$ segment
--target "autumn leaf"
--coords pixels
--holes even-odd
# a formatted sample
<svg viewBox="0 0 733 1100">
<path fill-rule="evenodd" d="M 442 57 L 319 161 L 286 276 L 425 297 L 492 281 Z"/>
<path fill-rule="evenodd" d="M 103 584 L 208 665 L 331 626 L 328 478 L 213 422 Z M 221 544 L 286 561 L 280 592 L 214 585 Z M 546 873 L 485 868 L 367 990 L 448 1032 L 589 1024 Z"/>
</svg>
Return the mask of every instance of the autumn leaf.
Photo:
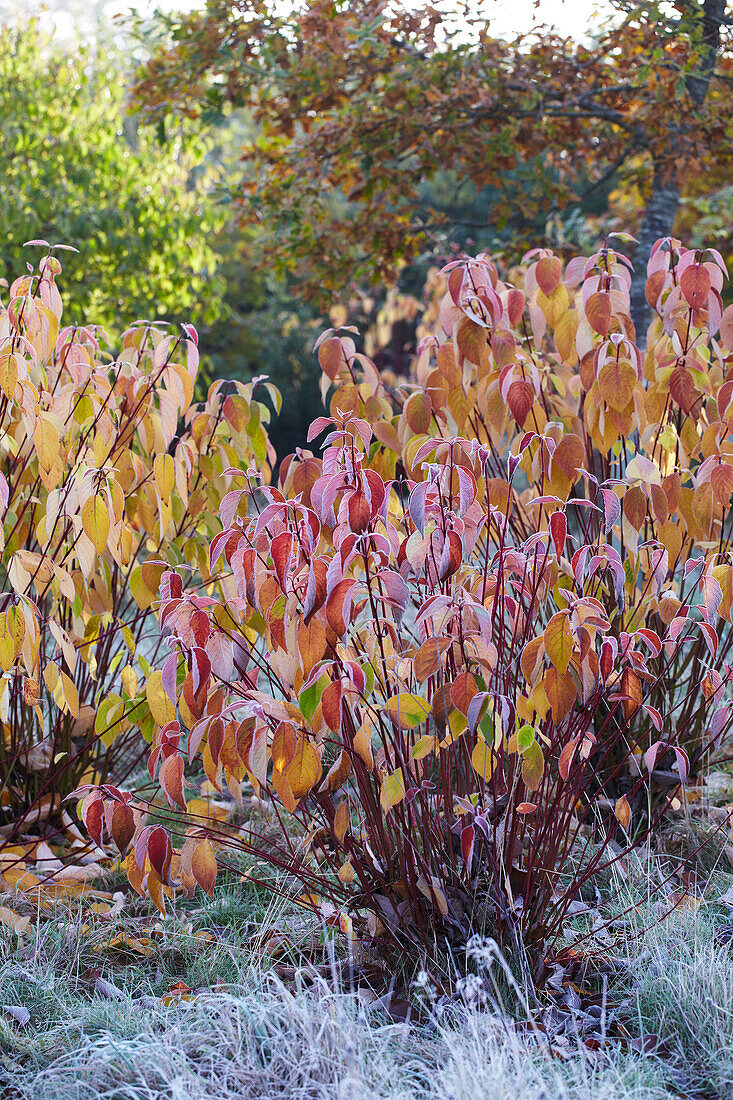
<svg viewBox="0 0 733 1100">
<path fill-rule="evenodd" d="M 102 554 L 106 546 L 110 528 L 110 519 L 106 503 L 100 494 L 95 494 L 86 500 L 82 509 L 82 522 L 84 531 L 94 546 L 97 554 Z"/>
<path fill-rule="evenodd" d="M 431 713 L 431 705 L 422 697 L 408 693 L 400 693 L 388 699 L 387 708 L 389 715 L 401 728 L 412 729 L 424 722 Z"/>
<path fill-rule="evenodd" d="M 205 893 L 212 897 L 217 875 L 217 865 L 212 843 L 208 840 L 204 840 L 195 847 L 192 858 L 192 874 Z"/>
<path fill-rule="evenodd" d="M 559 673 L 566 673 L 574 647 L 574 641 L 567 614 L 563 612 L 557 612 L 549 621 L 543 636 L 544 647 L 548 657 Z"/>
<path fill-rule="evenodd" d="M 322 773 L 322 769 L 320 757 L 315 747 L 301 736 L 297 742 L 293 759 L 285 770 L 284 774 L 295 798 L 299 799 L 307 795 L 319 780 Z"/>
<path fill-rule="evenodd" d="M 484 781 L 488 781 L 491 777 L 493 770 L 493 751 L 490 745 L 487 744 L 483 738 L 479 737 L 472 751 L 471 758 L 471 763 L 474 770 Z"/>
<path fill-rule="evenodd" d="M 382 808 L 386 814 L 402 801 L 405 795 L 405 784 L 402 769 L 398 768 L 392 773 L 383 778 L 380 799 Z"/>
<path fill-rule="evenodd" d="M 162 674 L 159 670 L 155 670 L 148 679 L 145 691 L 148 705 L 156 723 L 162 727 L 173 721 L 175 717 L 175 709 L 168 696 L 162 683 Z"/>
<path fill-rule="evenodd" d="M 51 471 L 59 455 L 60 447 L 59 433 L 53 423 L 47 418 L 39 416 L 34 433 L 34 442 L 39 462 L 43 470 L 47 473 Z"/>
</svg>

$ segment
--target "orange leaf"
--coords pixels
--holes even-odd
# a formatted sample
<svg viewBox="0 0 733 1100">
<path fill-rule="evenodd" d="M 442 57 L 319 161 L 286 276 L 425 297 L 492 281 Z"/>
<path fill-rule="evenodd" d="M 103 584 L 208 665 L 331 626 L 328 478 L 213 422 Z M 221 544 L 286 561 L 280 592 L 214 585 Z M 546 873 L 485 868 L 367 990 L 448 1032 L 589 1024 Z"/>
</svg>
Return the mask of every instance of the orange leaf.
<svg viewBox="0 0 733 1100">
<path fill-rule="evenodd" d="M 350 822 L 349 805 L 347 799 L 343 799 L 339 804 L 334 815 L 333 830 L 336 837 L 339 843 L 343 842 L 346 833 L 350 826 Z"/>
<path fill-rule="evenodd" d="M 632 399 L 636 380 L 636 374 L 631 364 L 622 360 L 618 361 L 612 360 L 604 365 L 599 374 L 598 383 L 600 391 L 606 403 L 613 409 L 619 412 L 623 411 Z"/>
<path fill-rule="evenodd" d="M 415 675 L 419 683 L 423 682 L 429 677 L 436 674 L 440 666 L 441 657 L 448 650 L 452 639 L 443 637 L 439 638 L 433 637 L 427 639 L 419 649 L 414 657 L 414 667 Z"/>
<path fill-rule="evenodd" d="M 631 810 L 626 796 L 622 795 L 616 802 L 614 810 L 615 815 L 624 830 L 628 832 L 631 819 Z"/>
<path fill-rule="evenodd" d="M 213 896 L 213 890 L 217 874 L 217 864 L 211 841 L 205 840 L 197 845 L 192 858 L 192 873 L 200 886 L 209 896 Z"/>
<path fill-rule="evenodd" d="M 590 296 L 585 308 L 586 317 L 592 329 L 602 336 L 609 335 L 612 313 L 610 294 L 603 291 L 597 291 Z"/>
<path fill-rule="evenodd" d="M 550 257 L 544 257 L 539 260 L 535 268 L 535 275 L 538 285 L 544 294 L 549 297 L 558 286 L 562 277 L 562 261 L 557 257 L 554 256 Z"/>
<path fill-rule="evenodd" d="M 557 726 L 566 717 L 575 702 L 577 694 L 573 679 L 569 673 L 562 673 L 553 667 L 546 672 L 544 683 L 545 693 L 552 710 L 553 720 Z"/>
</svg>

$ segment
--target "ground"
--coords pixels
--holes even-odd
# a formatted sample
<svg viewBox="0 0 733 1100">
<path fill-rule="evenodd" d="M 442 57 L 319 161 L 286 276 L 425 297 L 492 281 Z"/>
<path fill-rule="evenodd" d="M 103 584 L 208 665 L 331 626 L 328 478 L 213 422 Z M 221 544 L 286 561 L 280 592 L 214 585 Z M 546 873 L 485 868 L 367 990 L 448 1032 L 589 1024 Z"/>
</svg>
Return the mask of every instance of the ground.
<svg viewBox="0 0 733 1100">
<path fill-rule="evenodd" d="M 733 880 L 719 815 L 681 814 L 672 826 L 673 843 L 694 850 L 700 835 L 713 837 L 690 865 L 689 891 L 663 884 L 666 862 L 658 853 L 626 864 L 589 891 L 589 910 L 575 916 L 574 933 L 590 931 L 574 964 L 556 968 L 545 988 L 530 992 L 488 941 L 474 944 L 468 958 L 446 963 L 440 981 L 417 964 L 392 993 L 369 989 L 364 972 L 327 933 L 235 873 L 224 876 L 212 899 L 179 900 L 166 920 L 126 890 L 119 873 L 93 884 L 92 893 L 60 901 L 7 894 L 0 903 L 19 917 L 19 932 L 3 924 L 0 936 L 0 1100 L 154 1100 L 228 1100 L 237 1097 L 298 1100 L 564 1100 L 655 1100 L 662 1097 L 727 1100 L 733 1093 Z"/>
</svg>

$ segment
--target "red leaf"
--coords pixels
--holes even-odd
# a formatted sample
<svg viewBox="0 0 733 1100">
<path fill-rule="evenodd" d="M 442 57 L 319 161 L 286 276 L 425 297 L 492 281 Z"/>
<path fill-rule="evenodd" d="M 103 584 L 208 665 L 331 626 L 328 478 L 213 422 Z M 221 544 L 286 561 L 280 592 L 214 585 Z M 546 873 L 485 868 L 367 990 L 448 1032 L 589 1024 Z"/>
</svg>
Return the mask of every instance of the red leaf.
<svg viewBox="0 0 733 1100">
<path fill-rule="evenodd" d="M 102 840 L 103 804 L 101 796 L 95 796 L 84 809 L 82 817 L 87 831 L 94 842 L 101 846 Z"/>
<path fill-rule="evenodd" d="M 521 380 L 515 380 L 509 387 L 507 395 L 507 403 L 512 415 L 519 426 L 523 427 L 534 404 L 535 395 L 533 386 L 529 382 Z"/>
<path fill-rule="evenodd" d="M 218 766 L 219 760 L 225 737 L 225 728 L 223 719 L 219 717 L 215 717 L 211 722 L 208 728 L 207 735 L 207 743 L 212 760 L 215 766 Z"/>
<path fill-rule="evenodd" d="M 562 555 L 564 548 L 567 535 L 567 521 L 565 513 L 561 511 L 557 511 L 552 514 L 549 521 L 549 526 L 550 532 L 555 548 L 556 553 L 559 558 Z"/>
<path fill-rule="evenodd" d="M 525 296 L 523 291 L 515 289 L 511 289 L 507 296 L 507 313 L 509 321 L 512 326 L 516 326 L 520 321 L 524 311 L 525 305 Z"/>
<path fill-rule="evenodd" d="M 693 310 L 698 310 L 705 306 L 711 287 L 710 276 L 704 264 L 692 264 L 683 271 L 680 280 L 680 289 L 685 299 Z"/>
<path fill-rule="evenodd" d="M 475 840 L 475 827 L 472 825 L 468 825 L 461 830 L 461 850 L 468 874 L 470 872 L 472 863 Z"/>
<path fill-rule="evenodd" d="M 166 832 L 162 826 L 158 826 L 153 829 L 148 838 L 147 845 L 147 854 L 151 864 L 162 883 L 166 879 L 172 853 L 170 841 Z"/>
<path fill-rule="evenodd" d="M 365 495 L 360 488 L 351 493 L 348 503 L 348 519 L 351 530 L 357 533 L 361 533 L 367 528 L 371 514 L 370 508 Z"/>
<path fill-rule="evenodd" d="M 580 738 L 579 736 L 575 736 L 568 741 L 562 750 L 559 758 L 558 767 L 561 777 L 565 782 L 568 779 L 572 763 Z"/>
<path fill-rule="evenodd" d="M 280 587 L 285 591 L 287 578 L 289 574 L 293 544 L 293 537 L 289 532 L 285 531 L 274 536 L 271 545 L 271 555 Z"/>
<path fill-rule="evenodd" d="M 321 699 L 321 707 L 324 720 L 330 729 L 337 734 L 340 730 L 341 724 L 341 707 L 342 689 L 340 681 L 335 681 L 327 686 L 324 690 Z"/>
<path fill-rule="evenodd" d="M 350 609 L 345 610 L 345 601 L 355 584 L 354 580 L 346 578 L 338 583 L 330 594 L 326 603 L 326 616 L 329 626 L 339 638 L 344 635 L 351 620 Z"/>
</svg>

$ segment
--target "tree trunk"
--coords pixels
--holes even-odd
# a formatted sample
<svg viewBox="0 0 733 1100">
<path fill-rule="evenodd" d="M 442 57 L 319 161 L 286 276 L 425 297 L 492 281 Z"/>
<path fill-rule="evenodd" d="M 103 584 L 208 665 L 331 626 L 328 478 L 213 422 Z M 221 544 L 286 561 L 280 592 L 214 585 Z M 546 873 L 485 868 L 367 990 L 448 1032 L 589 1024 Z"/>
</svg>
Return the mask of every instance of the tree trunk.
<svg viewBox="0 0 733 1100">
<path fill-rule="evenodd" d="M 637 244 L 634 249 L 633 260 L 635 268 L 631 288 L 631 315 L 636 331 L 636 342 L 640 347 L 645 345 L 645 331 L 649 321 L 650 309 L 645 296 L 646 268 L 654 243 L 662 237 L 671 236 L 680 198 L 680 188 L 673 182 L 664 180 L 661 169 L 655 166 L 651 193 L 645 207 Z"/>
</svg>

